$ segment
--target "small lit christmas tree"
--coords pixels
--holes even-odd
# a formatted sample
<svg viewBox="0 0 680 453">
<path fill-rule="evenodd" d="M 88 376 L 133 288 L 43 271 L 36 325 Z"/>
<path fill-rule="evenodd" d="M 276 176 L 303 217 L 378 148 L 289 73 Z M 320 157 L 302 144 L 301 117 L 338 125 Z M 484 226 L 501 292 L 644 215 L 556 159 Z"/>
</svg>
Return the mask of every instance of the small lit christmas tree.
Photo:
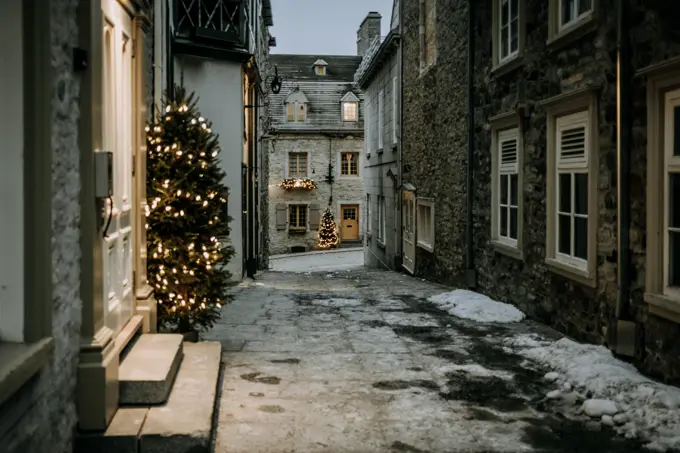
<svg viewBox="0 0 680 453">
<path fill-rule="evenodd" d="M 166 101 L 163 109 L 158 113 L 157 124 L 152 128 L 147 127 L 148 168 L 147 241 L 149 282 L 155 287 L 155 295 L 158 302 L 158 329 L 184 333 L 209 328 L 220 315 L 220 308 L 227 298 L 230 274 L 225 267 L 235 252 L 228 239 L 230 218 L 226 212 L 228 189 L 223 183 L 225 174 L 218 165 L 218 136 L 211 131 L 211 123 L 200 116 L 193 93 L 188 95 L 184 89 L 176 86 L 173 101 Z"/>
<path fill-rule="evenodd" d="M 318 235 L 318 246 L 323 249 L 329 249 L 337 246 L 339 239 L 337 226 L 330 208 L 327 208 L 322 217 Z"/>
</svg>

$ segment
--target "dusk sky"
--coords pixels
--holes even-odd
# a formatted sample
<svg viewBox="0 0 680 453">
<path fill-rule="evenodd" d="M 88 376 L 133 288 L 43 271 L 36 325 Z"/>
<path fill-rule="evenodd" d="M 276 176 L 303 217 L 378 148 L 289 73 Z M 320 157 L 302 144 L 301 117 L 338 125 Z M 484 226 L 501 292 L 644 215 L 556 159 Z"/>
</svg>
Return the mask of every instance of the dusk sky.
<svg viewBox="0 0 680 453">
<path fill-rule="evenodd" d="M 386 35 L 389 30 L 393 0 L 271 0 L 274 24 L 270 31 L 277 41 L 277 47 L 270 49 L 273 54 L 307 54 L 356 55 L 356 32 L 361 22 L 370 11 L 378 11 L 382 16 L 382 36 Z"/>
</svg>

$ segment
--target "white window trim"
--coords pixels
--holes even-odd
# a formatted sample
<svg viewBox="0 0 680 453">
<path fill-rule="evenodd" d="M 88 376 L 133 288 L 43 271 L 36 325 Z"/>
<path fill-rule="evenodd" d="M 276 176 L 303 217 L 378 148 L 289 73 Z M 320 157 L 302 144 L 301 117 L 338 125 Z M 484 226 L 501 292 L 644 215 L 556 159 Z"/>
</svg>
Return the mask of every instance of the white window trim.
<svg viewBox="0 0 680 453">
<path fill-rule="evenodd" d="M 663 295 L 673 299 L 680 300 L 680 287 L 674 287 L 670 286 L 669 266 L 670 258 L 670 210 L 669 206 L 670 196 L 670 173 L 675 173 L 680 174 L 680 156 L 674 156 L 671 144 L 676 140 L 680 140 L 680 136 L 676 137 L 673 136 L 674 131 L 669 123 L 672 121 L 672 108 L 676 107 L 680 107 L 680 89 L 666 93 L 666 97 L 665 102 L 666 110 L 664 119 L 665 137 L 664 147 L 663 180 L 664 187 L 662 200 L 663 218 L 663 262 Z"/>
<path fill-rule="evenodd" d="M 597 114 L 597 95 L 599 87 L 587 86 L 570 93 L 559 95 L 541 102 L 547 109 L 548 136 L 547 149 L 547 198 L 546 263 L 552 271 L 590 287 L 597 287 L 597 243 L 598 213 L 599 202 L 598 197 L 599 126 Z M 587 259 L 583 267 L 583 260 L 575 261 L 557 253 L 558 165 L 558 118 L 585 110 L 588 124 L 586 135 L 587 168 L 588 174 L 588 240 Z M 570 164 L 571 169 L 577 164 Z"/>
<path fill-rule="evenodd" d="M 599 0 L 592 0 L 592 6 L 590 10 L 569 23 L 562 25 L 561 22 L 562 9 L 561 5 L 563 0 L 549 0 L 548 45 L 559 47 L 570 43 L 597 28 L 597 23 L 596 18 L 600 7 Z"/>
<path fill-rule="evenodd" d="M 499 2 L 499 7 L 497 12 L 498 18 L 497 17 L 498 23 L 497 27 L 496 44 L 499 47 L 498 60 L 499 65 L 515 58 L 519 55 L 520 51 L 519 36 L 521 32 L 521 11 L 519 6 L 520 0 L 495 0 Z M 518 25 L 517 48 L 513 51 L 510 50 L 511 44 L 511 25 L 512 19 L 509 12 L 512 10 L 511 3 L 513 2 L 517 2 L 518 15 L 517 19 Z M 502 30 L 503 26 L 502 17 L 502 8 L 504 2 L 507 2 L 509 11 L 508 19 L 509 19 L 507 32 L 508 36 L 508 49 L 502 49 Z M 508 50 L 508 54 L 504 57 L 503 54 L 504 50 Z"/>
<path fill-rule="evenodd" d="M 647 183 L 646 192 L 647 234 L 645 300 L 648 304 L 650 313 L 680 323 L 680 294 L 668 287 L 667 229 L 668 217 L 668 187 L 667 176 L 670 153 L 669 141 L 670 135 L 667 114 L 669 101 L 675 101 L 680 94 L 680 64 L 676 63 L 650 71 L 647 75 Z"/>
<path fill-rule="evenodd" d="M 286 118 L 286 122 L 291 123 L 302 123 L 306 122 L 307 118 L 308 111 L 307 107 L 307 103 L 305 102 L 293 101 L 295 102 L 289 102 L 285 103 L 286 109 L 285 114 Z M 294 105 L 294 113 L 292 121 L 288 119 L 288 105 Z M 304 106 L 304 116 L 303 120 L 298 120 L 298 112 L 300 105 Z"/>
<path fill-rule="evenodd" d="M 305 233 L 306 232 L 310 231 L 310 204 L 302 202 L 295 201 L 290 202 L 286 202 L 287 209 L 286 214 L 286 223 L 287 231 L 291 231 L 302 232 L 304 228 Z M 290 220 L 291 206 L 304 206 L 306 210 L 306 219 L 305 226 L 296 228 L 292 228 L 290 224 Z"/>
<path fill-rule="evenodd" d="M 290 153 L 302 154 L 306 154 L 307 170 L 307 174 L 306 178 L 310 178 L 311 172 L 311 164 L 310 153 L 307 151 L 287 151 L 285 157 L 284 177 L 285 179 L 293 177 L 290 174 Z"/>
<path fill-rule="evenodd" d="M 429 200 L 417 199 L 415 207 L 416 239 L 417 246 L 423 249 L 433 253 L 435 245 L 435 211 L 434 202 Z M 430 207 L 430 213 L 428 238 L 425 239 L 421 237 L 421 232 L 422 232 L 420 216 L 421 206 L 426 206 Z"/>
<path fill-rule="evenodd" d="M 392 80 L 392 142 L 395 146 L 398 141 L 398 104 L 399 88 L 398 83 L 398 79 L 395 75 Z"/>
<path fill-rule="evenodd" d="M 378 106 L 378 151 L 382 150 L 384 146 L 384 90 L 382 89 L 379 91 Z"/>
<path fill-rule="evenodd" d="M 385 244 L 386 222 L 386 216 L 385 197 L 382 195 L 378 195 L 378 235 L 377 240 L 383 245 Z"/>
<path fill-rule="evenodd" d="M 594 1 L 591 5 L 591 9 L 587 11 L 577 15 L 574 19 L 570 21 L 563 24 L 562 21 L 562 17 L 563 9 L 562 5 L 564 0 L 558 0 L 557 16 L 557 20 L 558 32 L 562 32 L 572 28 L 583 22 L 585 20 L 592 15 L 594 8 Z M 578 1 L 574 1 L 574 7 L 577 11 L 578 7 Z"/>
</svg>

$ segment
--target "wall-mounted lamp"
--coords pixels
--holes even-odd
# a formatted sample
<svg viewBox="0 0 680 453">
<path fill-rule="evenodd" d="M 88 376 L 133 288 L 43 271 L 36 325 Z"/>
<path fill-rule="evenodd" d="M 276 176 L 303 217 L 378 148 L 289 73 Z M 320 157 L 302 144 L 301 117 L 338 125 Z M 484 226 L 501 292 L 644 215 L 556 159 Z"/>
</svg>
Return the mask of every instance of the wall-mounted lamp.
<svg viewBox="0 0 680 453">
<path fill-rule="evenodd" d="M 282 80 L 280 76 L 278 74 L 278 68 L 275 64 L 275 74 L 270 85 L 271 89 L 274 94 L 279 94 L 282 87 Z"/>
<path fill-rule="evenodd" d="M 390 177 L 392 179 L 394 188 L 397 189 L 398 182 L 397 179 L 397 175 L 393 172 L 391 168 L 389 168 L 386 174 L 386 176 Z"/>
</svg>

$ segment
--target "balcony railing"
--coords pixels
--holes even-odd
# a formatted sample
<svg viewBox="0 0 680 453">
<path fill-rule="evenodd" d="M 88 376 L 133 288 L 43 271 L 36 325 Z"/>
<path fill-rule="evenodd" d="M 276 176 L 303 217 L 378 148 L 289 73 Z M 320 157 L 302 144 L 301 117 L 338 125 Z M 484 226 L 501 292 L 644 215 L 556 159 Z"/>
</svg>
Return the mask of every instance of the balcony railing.
<svg viewBox="0 0 680 453">
<path fill-rule="evenodd" d="M 244 0 L 176 0 L 175 17 L 175 36 L 197 42 L 229 43 L 242 46 L 246 45 L 247 27 L 247 12 Z"/>
</svg>

